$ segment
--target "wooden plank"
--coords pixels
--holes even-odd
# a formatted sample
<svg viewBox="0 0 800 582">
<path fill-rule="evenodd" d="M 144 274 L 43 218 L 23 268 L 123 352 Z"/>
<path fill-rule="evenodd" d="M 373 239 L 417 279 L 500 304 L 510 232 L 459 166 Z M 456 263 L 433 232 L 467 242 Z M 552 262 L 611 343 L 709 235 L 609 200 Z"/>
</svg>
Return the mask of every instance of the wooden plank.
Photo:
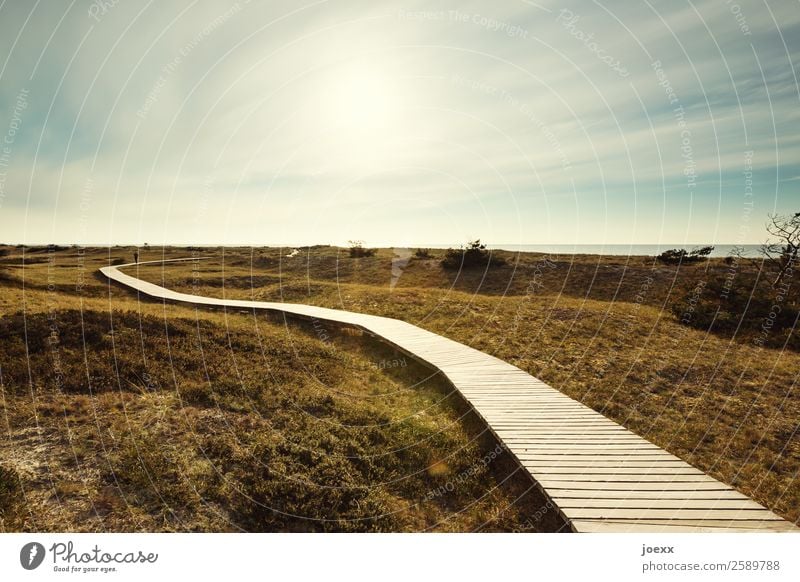
<svg viewBox="0 0 800 582">
<path fill-rule="evenodd" d="M 586 428 L 582 429 L 574 428 L 568 428 L 559 432 L 558 435 L 563 436 L 569 436 L 574 435 L 583 436 L 596 435 L 600 438 L 603 438 L 612 436 L 634 434 L 624 430 L 620 430 L 612 428 L 602 427 L 596 428 Z M 541 436 L 549 436 L 553 434 L 551 431 L 539 428 L 533 428 L 527 429 L 518 427 L 513 430 L 517 434 L 534 437 Z"/>
<path fill-rule="evenodd" d="M 702 472 L 687 465 L 686 467 L 666 467 L 662 468 L 642 467 L 620 467 L 616 466 L 602 467 L 554 467 L 550 466 L 546 467 L 527 463 L 522 464 L 529 469 L 538 477 L 542 477 L 546 475 L 684 475 L 704 475 Z"/>
<path fill-rule="evenodd" d="M 635 454 L 624 452 L 606 455 L 586 454 L 568 454 L 556 452 L 537 452 L 515 452 L 517 458 L 523 461 L 565 463 L 600 463 L 604 464 L 634 462 L 640 463 L 668 461 L 685 464 L 685 462 L 662 451 L 645 452 L 640 451 Z"/>
<path fill-rule="evenodd" d="M 625 446 L 629 445 L 642 446 L 649 448 L 653 447 L 652 443 L 633 437 L 626 435 L 591 435 L 588 437 L 581 435 L 548 436 L 530 435 L 522 434 L 516 431 L 497 431 L 505 438 L 507 435 L 509 441 L 518 441 L 523 442 L 535 447 L 547 445 L 556 445 L 563 448 L 575 448 L 582 449 L 588 446 L 600 447 L 605 448 L 613 446 Z M 656 446 L 655 450 L 659 450 Z"/>
<path fill-rule="evenodd" d="M 572 508 L 564 512 L 572 519 L 628 519 L 641 520 L 662 519 L 674 521 L 679 520 L 701 520 L 710 519 L 714 520 L 751 521 L 755 519 L 761 521 L 773 521 L 782 522 L 786 521 L 774 514 L 770 515 L 760 507 L 756 509 L 749 508 L 745 509 L 677 509 L 673 508 L 667 509 L 615 508 Z"/>
<path fill-rule="evenodd" d="M 506 434 L 518 434 L 524 438 L 525 432 L 531 429 L 539 431 L 557 431 L 562 427 L 569 426 L 577 430 L 588 429 L 586 430 L 607 428 L 601 423 L 590 421 L 577 421 L 540 422 L 532 421 L 525 423 L 511 423 L 508 421 L 503 421 L 492 425 L 495 430 L 502 431 Z M 649 444 L 649 441 L 641 440 Z"/>
<path fill-rule="evenodd" d="M 564 471 L 573 471 L 577 472 L 590 471 L 614 471 L 625 472 L 633 470 L 648 471 L 657 471 L 666 473 L 670 471 L 691 471 L 695 474 L 704 474 L 695 468 L 685 464 L 677 464 L 666 462 L 623 462 L 617 461 L 601 463 L 583 462 L 556 463 L 549 461 L 537 462 L 521 461 L 522 465 L 531 471 L 541 475 L 547 472 Z"/>
<path fill-rule="evenodd" d="M 667 453 L 658 450 L 612 451 L 605 453 L 600 453 L 593 451 L 571 451 L 567 452 L 558 450 L 548 451 L 539 451 L 535 450 L 527 451 L 512 450 L 513 454 L 521 459 L 536 457 L 547 457 L 555 459 L 573 459 L 577 460 L 582 458 L 587 459 L 595 458 L 599 460 L 621 459 L 644 460 L 658 460 L 664 458 Z"/>
<path fill-rule="evenodd" d="M 719 482 L 712 481 L 704 482 L 646 482 L 594 481 L 560 480 L 547 478 L 536 479 L 539 484 L 546 489 L 553 489 L 552 496 L 558 496 L 557 489 L 597 491 L 608 491 L 627 492 L 632 490 L 653 492 L 662 491 L 724 491 L 729 490 L 728 486 Z"/>
<path fill-rule="evenodd" d="M 639 485 L 657 484 L 661 486 L 703 486 L 709 484 L 716 485 L 715 481 L 710 478 L 704 479 L 700 476 L 694 475 L 677 475 L 673 476 L 656 474 L 590 474 L 570 475 L 564 474 L 542 473 L 533 470 L 531 472 L 535 479 L 541 483 L 555 484 L 559 482 L 571 486 L 577 486 L 583 483 L 591 483 L 598 487 L 619 485 L 633 488 Z"/>
<path fill-rule="evenodd" d="M 717 500 L 723 499 L 730 500 L 738 500 L 749 499 L 739 492 L 731 489 L 690 491 L 682 490 L 663 490 L 659 491 L 631 489 L 621 490 L 599 490 L 595 488 L 589 489 L 553 489 L 550 493 L 553 499 L 560 503 L 575 500 L 589 501 L 620 500 Z"/>
<path fill-rule="evenodd" d="M 622 469 L 627 468 L 647 468 L 676 469 L 687 467 L 694 468 L 680 461 L 660 460 L 652 461 L 606 460 L 608 461 L 588 459 L 584 461 L 576 461 L 572 460 L 560 462 L 551 459 L 535 461 L 522 459 L 522 464 L 533 469 L 562 468 L 618 468 Z"/>
<path fill-rule="evenodd" d="M 748 521 L 714 520 L 708 519 L 705 520 L 660 520 L 644 521 L 622 520 L 573 520 L 571 524 L 575 531 L 587 533 L 666 533 L 691 531 L 700 532 L 759 532 L 795 531 L 798 529 L 788 522 L 776 522 L 756 520 Z"/>
<path fill-rule="evenodd" d="M 747 498 L 707 499 L 688 499 L 684 498 L 652 499 L 641 498 L 637 499 L 613 499 L 559 498 L 558 505 L 562 510 L 595 508 L 616 509 L 626 508 L 633 509 L 748 509 L 760 510 L 764 509 L 760 505 Z M 650 515 L 642 511 L 642 515 Z"/>
<path fill-rule="evenodd" d="M 646 452 L 650 451 L 658 454 L 659 450 L 635 440 L 610 440 L 605 438 L 594 441 L 547 439 L 530 439 L 522 437 L 507 437 L 502 433 L 498 433 L 509 446 L 516 446 L 522 455 L 526 452 L 538 451 L 542 453 L 550 451 L 558 452 L 563 455 L 573 451 L 586 452 L 599 452 L 606 456 L 610 453 L 619 452 L 623 454 L 632 451 Z"/>
<path fill-rule="evenodd" d="M 520 448 L 530 451 L 556 451 L 565 455 L 572 451 L 581 451 L 587 454 L 594 452 L 598 454 L 608 454 L 623 451 L 657 451 L 658 449 L 652 445 L 643 444 L 635 445 L 541 445 L 535 444 L 530 446 L 525 439 L 503 438 L 504 441 L 513 448 L 515 444 Z"/>
<path fill-rule="evenodd" d="M 491 415 L 501 421 L 540 421 L 553 419 L 554 420 L 573 420 L 586 419 L 601 420 L 596 418 L 596 413 L 592 413 L 583 411 L 571 411 L 567 410 L 548 412 L 532 410 L 525 410 L 511 411 L 481 406 L 482 412 L 487 415 Z M 473 399 L 480 407 L 480 402 Z"/>
<path fill-rule="evenodd" d="M 590 419 L 597 420 L 596 413 L 592 413 L 581 411 L 559 411 L 547 412 L 532 410 L 527 410 L 509 411 L 500 409 L 481 406 L 482 412 L 487 415 L 491 415 L 501 421 L 540 421 L 553 419 L 556 420 L 567 420 Z M 476 404 L 481 405 L 477 401 Z"/>
</svg>

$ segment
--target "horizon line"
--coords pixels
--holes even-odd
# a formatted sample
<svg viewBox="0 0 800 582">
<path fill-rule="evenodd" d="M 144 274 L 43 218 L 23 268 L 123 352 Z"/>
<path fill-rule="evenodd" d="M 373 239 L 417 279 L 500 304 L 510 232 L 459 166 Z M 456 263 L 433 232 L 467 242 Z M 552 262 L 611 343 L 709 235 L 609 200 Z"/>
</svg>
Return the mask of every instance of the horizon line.
<svg viewBox="0 0 800 582">
<path fill-rule="evenodd" d="M 27 243 L 13 242 L 0 242 L 0 246 L 13 247 L 35 247 L 60 246 L 84 248 L 93 247 L 113 248 L 118 247 L 158 248 L 167 247 L 215 247 L 238 248 L 244 247 L 259 248 L 294 248 L 322 246 L 349 248 L 350 244 L 327 243 L 278 244 L 272 243 L 259 244 L 249 243 L 195 243 L 179 242 L 159 243 L 155 244 L 130 242 L 120 243 L 95 242 L 89 243 L 65 242 L 31 242 Z M 632 247 L 641 246 L 677 247 L 686 246 L 761 246 L 764 242 L 691 242 L 671 243 L 655 242 L 633 243 L 493 243 L 483 242 L 490 248 L 497 250 L 506 250 L 503 246 L 546 247 L 603 247 L 610 246 L 619 247 L 628 246 Z M 471 241 L 458 243 L 431 243 L 408 245 L 381 243 L 377 244 L 363 245 L 369 248 L 446 248 L 463 246 Z"/>
</svg>

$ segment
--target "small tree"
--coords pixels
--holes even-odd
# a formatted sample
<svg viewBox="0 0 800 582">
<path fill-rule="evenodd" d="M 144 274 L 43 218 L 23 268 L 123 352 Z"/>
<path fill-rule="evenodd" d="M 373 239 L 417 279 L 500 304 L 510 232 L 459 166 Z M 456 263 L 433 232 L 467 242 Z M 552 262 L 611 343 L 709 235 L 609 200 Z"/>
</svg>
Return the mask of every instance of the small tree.
<svg viewBox="0 0 800 582">
<path fill-rule="evenodd" d="M 706 246 L 701 248 L 693 249 L 689 254 L 690 260 L 695 261 L 701 260 L 707 258 L 713 251 L 715 247 L 713 246 Z"/>
<path fill-rule="evenodd" d="M 415 250 L 414 256 L 419 259 L 430 259 L 431 257 L 430 249 L 426 248 L 419 248 Z"/>
<path fill-rule="evenodd" d="M 685 260 L 688 254 L 685 249 L 670 249 L 661 253 L 657 258 L 657 260 L 665 264 L 678 264 Z"/>
<path fill-rule="evenodd" d="M 729 266 L 723 269 L 711 269 L 703 275 L 703 280 L 688 281 L 671 306 L 673 312 L 682 323 L 708 331 L 712 331 L 751 341 L 756 345 L 800 349 L 800 335 L 796 334 L 797 316 L 800 306 L 800 279 L 795 271 L 800 250 L 800 212 L 789 215 L 770 215 L 766 228 L 769 236 L 756 255 L 748 255 L 743 247 L 735 247 L 723 261 Z"/>
<path fill-rule="evenodd" d="M 670 264 L 691 263 L 699 261 L 708 257 L 714 249 L 713 245 L 697 248 L 689 252 L 684 249 L 672 249 L 665 251 L 658 256 L 656 259 L 665 264 Z"/>
<path fill-rule="evenodd" d="M 769 214 L 770 221 L 766 226 L 768 233 L 775 238 L 767 241 L 760 247 L 760 253 L 764 259 L 765 267 L 773 273 L 772 282 L 773 287 L 778 287 L 797 262 L 800 245 L 800 212 L 788 215 Z"/>
</svg>

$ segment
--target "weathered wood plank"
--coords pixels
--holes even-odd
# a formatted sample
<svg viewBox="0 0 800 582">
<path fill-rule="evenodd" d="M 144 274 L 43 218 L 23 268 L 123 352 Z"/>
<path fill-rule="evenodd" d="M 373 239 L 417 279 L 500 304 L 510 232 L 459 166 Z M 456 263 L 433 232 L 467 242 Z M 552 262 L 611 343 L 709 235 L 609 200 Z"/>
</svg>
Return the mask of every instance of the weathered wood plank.
<svg viewBox="0 0 800 582">
<path fill-rule="evenodd" d="M 745 499 L 749 499 L 739 492 L 731 489 L 705 490 L 688 491 L 684 490 L 667 490 L 655 491 L 626 489 L 622 490 L 599 490 L 595 488 L 583 489 L 554 489 L 550 493 L 552 498 L 560 503 L 564 500 L 565 504 L 573 500 L 587 501 L 592 500 L 600 501 L 611 500 L 637 500 L 660 501 L 683 500 L 718 500 L 722 499 L 739 501 Z"/>
<path fill-rule="evenodd" d="M 746 498 L 708 499 L 688 499 L 684 498 L 668 499 L 607 499 L 585 498 L 559 498 L 558 504 L 561 509 L 583 509 L 594 508 L 617 509 L 625 508 L 632 509 L 726 509 L 749 509 L 758 510 L 762 509 L 760 505 Z"/>
<path fill-rule="evenodd" d="M 776 515 L 769 516 L 765 515 L 762 507 L 755 508 L 735 509 L 689 509 L 679 508 L 663 509 L 621 508 L 617 509 L 609 508 L 571 508 L 570 515 L 577 519 L 628 519 L 641 520 L 662 519 L 674 521 L 679 520 L 703 520 L 707 519 L 716 520 L 747 521 L 755 520 L 773 522 L 783 522 L 786 521 Z"/>
<path fill-rule="evenodd" d="M 661 468 L 645 467 L 620 467 L 616 466 L 600 467 L 564 467 L 542 466 L 525 462 L 523 466 L 530 469 L 537 477 L 542 477 L 552 475 L 598 475 L 613 476 L 622 475 L 629 476 L 640 475 L 679 475 L 683 476 L 696 475 L 704 475 L 703 473 L 691 467 L 677 467 L 673 466 Z"/>
<path fill-rule="evenodd" d="M 753 532 L 758 531 L 767 532 L 794 531 L 798 529 L 789 522 L 779 522 L 755 520 L 748 521 L 718 520 L 707 519 L 703 520 L 644 520 L 640 521 L 628 520 L 573 520 L 572 525 L 576 531 L 588 533 L 665 533 L 694 531 L 699 532 Z"/>
<path fill-rule="evenodd" d="M 560 489 L 594 491 L 614 491 L 618 492 L 639 491 L 657 492 L 678 491 L 722 491 L 729 490 L 729 487 L 722 483 L 713 481 L 705 482 L 652 482 L 588 481 L 561 480 L 546 478 L 541 478 L 536 481 L 546 489 Z M 553 495 L 558 495 L 554 490 Z"/>
</svg>

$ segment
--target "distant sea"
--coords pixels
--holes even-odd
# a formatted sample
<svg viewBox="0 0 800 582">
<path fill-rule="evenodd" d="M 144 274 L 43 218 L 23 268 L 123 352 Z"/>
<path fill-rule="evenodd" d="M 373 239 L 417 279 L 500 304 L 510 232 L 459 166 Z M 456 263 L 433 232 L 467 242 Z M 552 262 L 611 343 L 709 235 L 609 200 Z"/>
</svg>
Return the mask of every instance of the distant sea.
<svg viewBox="0 0 800 582">
<path fill-rule="evenodd" d="M 760 245 L 749 244 L 743 245 L 719 244 L 720 245 L 690 244 L 606 244 L 573 245 L 565 244 L 542 245 L 530 245 L 498 244 L 489 246 L 489 248 L 523 252 L 536 252 L 560 255 L 575 255 L 579 254 L 598 255 L 633 256 L 656 256 L 669 249 L 685 249 L 689 251 L 706 246 L 715 246 L 710 256 L 715 257 L 724 257 L 729 255 L 732 250 L 739 246 L 743 248 L 746 255 L 751 256 L 756 256 Z"/>
<path fill-rule="evenodd" d="M 576 255 L 631 256 L 656 256 L 670 249 L 684 249 L 688 251 L 706 246 L 714 246 L 711 257 L 727 257 L 734 248 L 741 247 L 747 256 L 758 256 L 758 251 L 761 245 L 755 244 L 737 245 L 723 244 L 608 244 L 500 244 L 488 244 L 488 248 L 517 252 L 525 252 L 544 253 L 563 256 Z M 306 247 L 308 243 L 299 245 L 269 243 L 263 247 L 292 249 Z M 458 248 L 460 244 L 445 245 L 439 244 L 415 245 L 416 246 L 435 249 Z M 385 243 L 368 245 L 378 248 L 401 248 L 397 246 Z M 257 247 L 246 243 L 241 243 L 221 246 L 238 247 Z M 194 247 L 219 247 L 219 244 L 195 244 Z M 98 243 L 90 246 L 111 246 L 104 243 Z M 171 243 L 171 246 L 182 246 L 186 243 Z M 339 243 L 340 247 L 347 247 L 347 244 Z M 156 244 L 151 248 L 162 248 Z M 69 242 L 64 244 L 69 247 Z"/>
</svg>

